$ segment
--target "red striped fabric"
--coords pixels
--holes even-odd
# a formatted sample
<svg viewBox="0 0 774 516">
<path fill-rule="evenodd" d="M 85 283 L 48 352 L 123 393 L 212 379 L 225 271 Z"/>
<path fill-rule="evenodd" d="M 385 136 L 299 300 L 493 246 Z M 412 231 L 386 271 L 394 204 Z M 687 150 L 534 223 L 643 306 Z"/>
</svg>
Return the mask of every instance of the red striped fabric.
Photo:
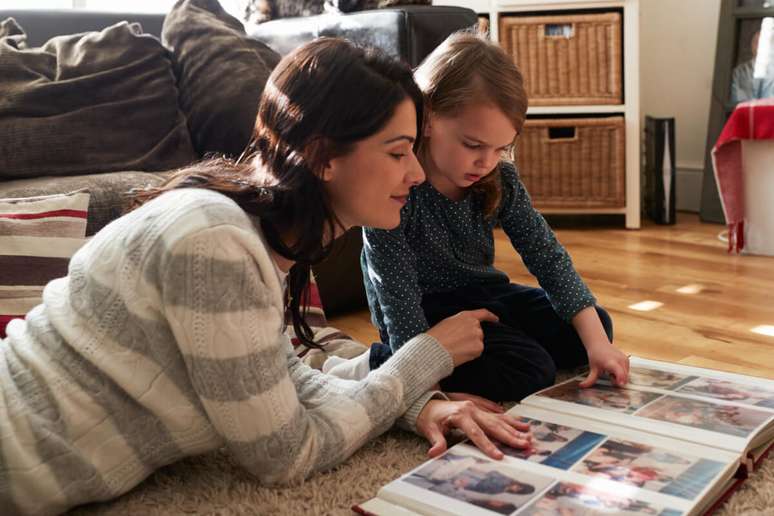
<svg viewBox="0 0 774 516">
<path fill-rule="evenodd" d="M 70 257 L 79 246 L 79 240 L 85 243 L 89 196 L 87 192 L 80 191 L 67 194 L 27 198 L 0 199 L 0 255 L 0 338 L 5 338 L 5 328 L 11 320 L 24 317 L 27 311 L 39 303 L 43 287 L 51 280 L 66 275 Z"/>
<path fill-rule="evenodd" d="M 81 210 L 63 209 L 61 210 L 56 210 L 37 213 L 0 213 L 0 218 L 25 220 L 58 217 L 69 217 L 87 219 L 87 211 Z"/>
<path fill-rule="evenodd" d="M 352 340 L 352 338 L 340 330 L 329 325 L 325 315 L 319 289 L 313 274 L 311 275 L 309 290 L 309 299 L 304 317 L 312 332 L 312 337 L 315 343 L 321 346 L 321 349 L 307 347 L 295 334 L 290 313 L 286 312 L 287 331 L 297 357 L 310 367 L 321 369 L 325 359 L 331 356 L 340 356 L 344 358 L 350 358 L 359 354 L 365 349 L 362 344 Z"/>
<path fill-rule="evenodd" d="M 25 316 L 22 314 L 20 315 L 0 315 L 0 338 L 5 337 L 5 328 L 9 322 L 13 319 L 18 318 L 22 318 Z"/>
<path fill-rule="evenodd" d="M 305 319 L 307 323 L 313 329 L 327 326 L 327 320 L 323 308 L 320 294 L 313 273 L 310 278 L 308 303 L 305 307 L 306 311 Z M 295 334 L 292 324 L 292 317 L 289 310 L 285 314 L 286 322 L 288 326 L 287 332 L 291 338 L 291 342 L 296 350 L 298 356 L 303 357 L 309 349 L 302 345 L 300 340 Z"/>
<path fill-rule="evenodd" d="M 322 312 L 323 308 L 321 298 L 318 287 L 313 277 L 310 285 L 309 300 L 309 306 L 319 308 Z"/>
</svg>

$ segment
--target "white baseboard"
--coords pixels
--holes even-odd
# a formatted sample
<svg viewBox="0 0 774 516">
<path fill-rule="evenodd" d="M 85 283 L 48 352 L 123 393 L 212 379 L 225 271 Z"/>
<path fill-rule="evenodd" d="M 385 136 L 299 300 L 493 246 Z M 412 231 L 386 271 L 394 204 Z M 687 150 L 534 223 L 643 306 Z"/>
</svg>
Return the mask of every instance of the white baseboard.
<svg viewBox="0 0 774 516">
<path fill-rule="evenodd" d="M 675 190 L 676 198 L 676 209 L 679 211 L 685 211 L 698 213 L 700 209 L 703 173 L 703 169 L 695 165 L 689 165 L 687 164 L 682 166 L 678 165 L 677 169 Z"/>
</svg>

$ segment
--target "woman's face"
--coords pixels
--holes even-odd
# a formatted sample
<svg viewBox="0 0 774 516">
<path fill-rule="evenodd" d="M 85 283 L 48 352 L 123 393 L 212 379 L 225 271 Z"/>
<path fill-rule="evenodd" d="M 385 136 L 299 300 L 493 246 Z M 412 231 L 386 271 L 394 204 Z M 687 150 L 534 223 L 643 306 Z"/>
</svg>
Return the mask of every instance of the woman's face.
<svg viewBox="0 0 774 516">
<path fill-rule="evenodd" d="M 426 154 L 423 154 L 423 165 L 428 175 L 428 179 L 438 191 L 453 199 L 457 198 L 464 193 L 464 189 L 472 185 L 493 171 L 505 152 L 510 148 L 516 135 L 516 131 L 510 119 L 496 106 L 486 103 L 477 103 L 466 106 L 454 116 L 444 116 L 431 114 L 424 130 Z"/>
<path fill-rule="evenodd" d="M 396 228 L 400 222 L 400 210 L 406 202 L 411 187 L 424 181 L 425 175 L 413 152 L 413 144 L 416 138 L 416 112 L 414 102 L 407 98 L 396 107 L 394 115 L 380 132 L 358 142 L 350 153 L 330 160 L 323 173 L 323 180 L 334 211 L 346 228 L 354 226 L 365 226 L 386 229 Z"/>
</svg>

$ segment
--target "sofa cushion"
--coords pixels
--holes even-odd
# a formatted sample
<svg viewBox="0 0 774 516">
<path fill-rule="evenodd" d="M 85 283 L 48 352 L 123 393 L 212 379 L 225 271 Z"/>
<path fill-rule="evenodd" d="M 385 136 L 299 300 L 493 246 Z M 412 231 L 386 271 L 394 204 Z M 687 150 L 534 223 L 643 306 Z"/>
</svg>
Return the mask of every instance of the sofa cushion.
<svg viewBox="0 0 774 516">
<path fill-rule="evenodd" d="M 166 17 L 162 30 L 162 40 L 173 52 L 182 108 L 188 119 L 189 128 L 195 147 L 200 154 L 214 153 L 238 156 L 245 148 L 252 134 L 260 96 L 270 73 L 280 59 L 279 55 L 263 43 L 248 38 L 241 23 L 223 10 L 217 0 L 180 0 Z"/>
<path fill-rule="evenodd" d="M 470 9 L 456 6 L 434 6 L 413 5 L 403 7 L 359 12 L 343 15 L 325 15 L 280 19 L 248 26 L 249 37 L 266 42 L 281 55 L 285 55 L 300 45 L 322 36 L 341 37 L 363 46 L 375 46 L 392 56 L 402 60 L 415 67 L 452 32 L 473 27 L 478 23 L 476 12 Z"/>
<path fill-rule="evenodd" d="M 173 172 L 159 172 L 155 173 L 130 171 L 62 177 L 44 177 L 6 181 L 0 181 L 0 198 L 18 198 L 49 195 L 85 189 L 89 191 L 91 195 L 88 211 L 88 222 L 85 235 L 91 236 L 113 220 L 122 215 L 129 206 L 133 189 L 159 185 L 170 176 Z"/>
<path fill-rule="evenodd" d="M 18 199 L 0 199 L 0 338 L 5 336 L 5 327 L 11 319 L 21 317 L 41 301 L 42 288 L 51 280 L 66 275 L 70 257 L 85 243 L 89 194 L 85 192 L 76 192 L 68 194 Z"/>
<path fill-rule="evenodd" d="M 64 175 L 123 170 L 165 170 L 186 164 L 197 158 L 191 143 L 184 116 L 178 107 L 176 85 L 169 54 L 157 38 L 143 33 L 139 25 L 122 22 L 101 31 L 54 37 L 39 48 L 26 48 L 24 33 L 15 23 L 7 19 L 0 27 L 0 135 L 0 178 L 37 177 L 43 175 Z"/>
</svg>

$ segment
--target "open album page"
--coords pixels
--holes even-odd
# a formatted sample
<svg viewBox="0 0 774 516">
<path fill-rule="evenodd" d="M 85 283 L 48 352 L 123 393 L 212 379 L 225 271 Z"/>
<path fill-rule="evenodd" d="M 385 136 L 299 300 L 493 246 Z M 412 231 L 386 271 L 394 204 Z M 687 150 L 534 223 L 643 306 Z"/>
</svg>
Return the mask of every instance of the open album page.
<svg viewBox="0 0 774 516">
<path fill-rule="evenodd" d="M 626 429 L 613 429 L 576 418 L 551 413 L 525 406 L 517 406 L 510 412 L 532 425 L 533 445 L 528 451 L 499 445 L 506 456 L 502 461 L 493 461 L 468 444 L 457 445 L 440 458 L 429 461 L 383 488 L 378 497 L 422 514 L 520 514 L 530 515 L 562 513 L 567 515 L 616 514 L 631 515 L 648 514 L 670 516 L 699 513 L 719 496 L 731 482 L 738 465 L 737 455 Z"/>
<path fill-rule="evenodd" d="M 636 358 L 632 358 L 629 382 L 625 388 L 618 388 L 603 379 L 592 387 L 585 389 L 578 388 L 581 376 L 541 391 L 523 400 L 523 404 L 604 421 L 613 425 L 625 426 L 732 451 L 741 455 L 772 440 L 774 436 L 774 381 Z"/>
</svg>

